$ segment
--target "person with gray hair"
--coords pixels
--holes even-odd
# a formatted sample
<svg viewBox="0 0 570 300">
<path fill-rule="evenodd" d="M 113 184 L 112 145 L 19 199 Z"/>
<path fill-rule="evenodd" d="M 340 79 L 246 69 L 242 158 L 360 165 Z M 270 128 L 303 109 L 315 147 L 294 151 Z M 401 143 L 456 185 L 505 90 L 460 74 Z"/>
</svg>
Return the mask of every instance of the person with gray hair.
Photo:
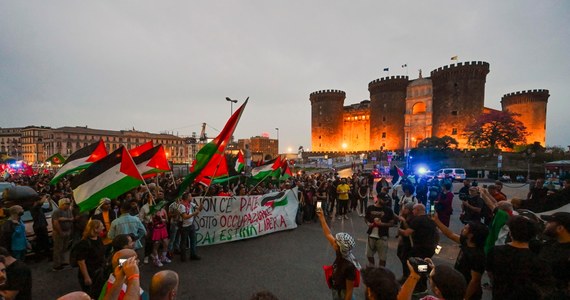
<svg viewBox="0 0 570 300">
<path fill-rule="evenodd" d="M 178 274 L 174 271 L 168 270 L 164 270 L 154 274 L 151 280 L 149 292 L 150 300 L 171 300 L 176 299 L 177 292 L 179 284 L 179 278 Z"/>
</svg>

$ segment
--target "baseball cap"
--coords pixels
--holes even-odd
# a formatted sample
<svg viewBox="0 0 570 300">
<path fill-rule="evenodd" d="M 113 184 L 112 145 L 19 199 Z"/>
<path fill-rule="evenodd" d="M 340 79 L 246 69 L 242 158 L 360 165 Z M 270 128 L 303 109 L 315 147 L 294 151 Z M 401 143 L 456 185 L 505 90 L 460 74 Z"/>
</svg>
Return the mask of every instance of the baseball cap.
<svg viewBox="0 0 570 300">
<path fill-rule="evenodd" d="M 541 215 L 541 219 L 547 222 L 555 222 L 563 226 L 566 230 L 570 231 L 570 213 L 568 212 L 557 212 L 550 215 Z"/>
</svg>

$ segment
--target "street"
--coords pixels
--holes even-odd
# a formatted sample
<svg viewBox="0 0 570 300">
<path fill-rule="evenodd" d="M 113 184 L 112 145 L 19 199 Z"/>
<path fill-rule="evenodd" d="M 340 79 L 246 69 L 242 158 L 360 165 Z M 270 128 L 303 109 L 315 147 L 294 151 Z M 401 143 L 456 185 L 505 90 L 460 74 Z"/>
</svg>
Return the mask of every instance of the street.
<svg viewBox="0 0 570 300">
<path fill-rule="evenodd" d="M 325 282 L 322 266 L 333 262 L 334 256 L 332 249 L 323 236 L 319 223 L 301 225 L 293 230 L 271 234 L 248 240 L 210 246 L 198 247 L 198 253 L 203 260 L 181 263 L 178 256 L 173 262 L 163 268 L 177 271 L 180 277 L 180 286 L 178 292 L 178 299 L 248 299 L 256 291 L 267 290 L 272 292 L 280 299 L 330 299 L 330 292 Z M 33 274 L 33 299 L 54 299 L 66 293 L 80 289 L 77 278 L 77 269 L 52 272 L 50 263 L 45 261 L 41 263 L 30 263 Z M 349 220 L 331 220 L 331 229 L 334 233 L 343 231 L 351 234 L 358 242 L 354 253 L 362 265 L 366 265 L 365 249 L 366 243 L 366 226 L 362 218 L 354 211 Z M 459 248 L 442 235 L 440 244 L 443 248 L 434 259 L 435 263 L 445 263 L 453 265 Z M 399 277 L 402 275 L 400 263 L 396 255 L 397 240 L 395 236 L 396 228 L 391 228 L 387 266 Z M 141 283 L 143 288 L 148 289 L 152 275 L 161 269 L 149 264 L 141 266 Z M 462 226 L 458 219 L 461 204 L 456 194 L 453 202 L 454 210 L 450 226 L 454 232 L 459 232 Z M 514 185 L 505 187 L 506 194 L 510 197 L 525 195 L 529 186 Z M 356 299 L 364 299 L 364 289 L 362 285 L 356 289 Z M 458 191 L 462 183 L 455 183 L 453 190 Z M 490 299 L 490 291 L 485 290 L 485 299 Z M 485 275 L 483 282 L 489 282 Z"/>
</svg>

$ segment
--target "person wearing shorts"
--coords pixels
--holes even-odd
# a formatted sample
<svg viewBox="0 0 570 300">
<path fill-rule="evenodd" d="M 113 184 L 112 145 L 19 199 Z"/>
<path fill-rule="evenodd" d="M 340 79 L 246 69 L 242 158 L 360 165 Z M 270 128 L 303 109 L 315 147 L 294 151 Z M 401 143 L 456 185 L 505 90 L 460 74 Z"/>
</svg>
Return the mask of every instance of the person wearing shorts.
<svg viewBox="0 0 570 300">
<path fill-rule="evenodd" d="M 366 251 L 366 255 L 370 266 L 375 266 L 375 262 L 374 257 L 375 253 L 378 253 L 379 259 L 379 266 L 385 266 L 386 264 L 388 246 L 389 228 L 394 225 L 396 216 L 390 207 L 384 205 L 383 202 L 376 199 L 374 205 L 367 206 L 365 217 L 365 221 L 368 226 L 367 235 L 368 233 L 368 238 Z"/>
</svg>

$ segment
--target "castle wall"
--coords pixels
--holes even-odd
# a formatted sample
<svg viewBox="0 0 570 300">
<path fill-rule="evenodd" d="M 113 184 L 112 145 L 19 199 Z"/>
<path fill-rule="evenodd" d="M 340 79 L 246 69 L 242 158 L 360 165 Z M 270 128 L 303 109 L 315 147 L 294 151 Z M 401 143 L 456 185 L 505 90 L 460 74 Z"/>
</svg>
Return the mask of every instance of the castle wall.
<svg viewBox="0 0 570 300">
<path fill-rule="evenodd" d="M 343 106 L 346 95 L 344 91 L 336 90 L 322 90 L 310 94 L 311 110 L 311 151 L 341 151 L 343 136 L 343 128 L 344 124 L 343 119 L 344 110 Z"/>
<path fill-rule="evenodd" d="M 431 137 L 432 131 L 432 84 L 430 79 L 420 78 L 409 84 L 407 89 L 406 108 L 404 133 L 405 131 L 404 149 L 407 150 L 417 147 L 420 142 L 426 138 Z"/>
<path fill-rule="evenodd" d="M 347 146 L 346 150 L 351 151 L 366 151 L 369 149 L 370 137 L 370 108 L 367 104 L 366 106 L 358 109 L 348 109 L 346 106 L 343 116 L 343 142 Z"/>
<path fill-rule="evenodd" d="M 529 134 L 527 137 L 527 145 L 538 141 L 542 146 L 546 146 L 546 124 L 547 104 L 549 96 L 549 91 L 541 89 L 542 90 L 531 90 L 507 94 L 502 97 L 501 102 L 503 111 L 507 110 L 513 113 L 521 114 L 520 116 L 514 117 L 525 125 Z"/>
<path fill-rule="evenodd" d="M 408 83 L 408 76 L 392 76 L 374 80 L 368 84 L 368 88 L 370 95 L 370 138 L 369 149 L 373 150 L 377 150 L 382 148 L 386 150 L 398 150 L 404 148 L 404 122 L 406 91 Z"/>
<path fill-rule="evenodd" d="M 489 66 L 488 62 L 474 61 L 454 64 L 436 69 L 431 72 L 431 77 L 433 85 L 433 136 L 442 137 L 446 135 L 455 138 L 459 143 L 459 148 L 467 148 L 467 139 L 464 135 L 464 130 L 467 125 L 473 123 L 481 114 L 483 110 L 485 89 L 486 76 L 489 72 Z"/>
</svg>

